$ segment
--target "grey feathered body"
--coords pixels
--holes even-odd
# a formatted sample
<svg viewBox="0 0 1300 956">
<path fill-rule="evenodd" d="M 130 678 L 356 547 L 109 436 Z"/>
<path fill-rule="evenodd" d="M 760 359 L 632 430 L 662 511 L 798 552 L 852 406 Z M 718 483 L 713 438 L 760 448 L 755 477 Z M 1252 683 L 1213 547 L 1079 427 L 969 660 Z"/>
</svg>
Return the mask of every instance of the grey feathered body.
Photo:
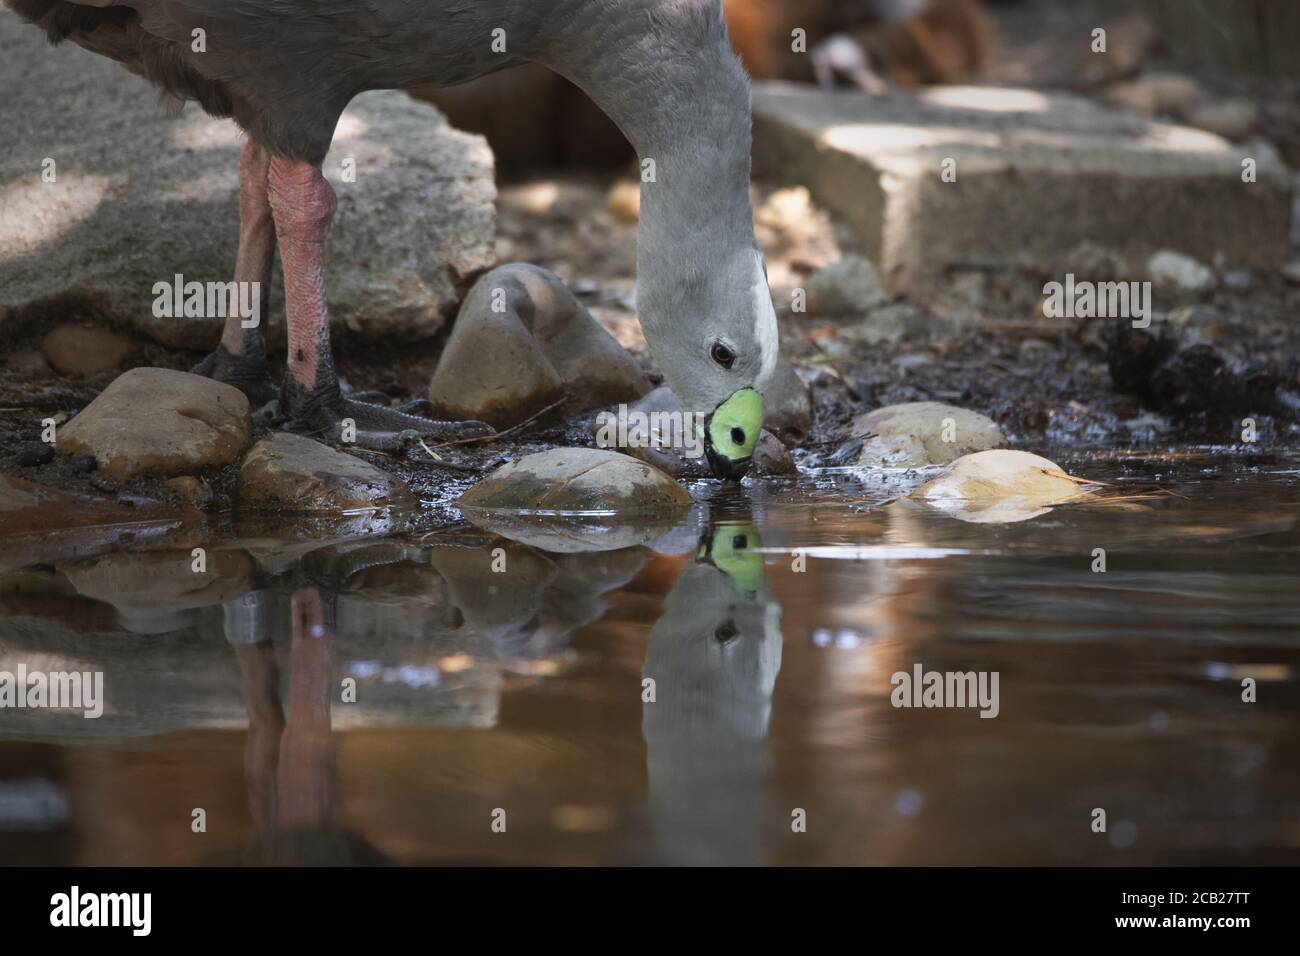
<svg viewBox="0 0 1300 956">
<path fill-rule="evenodd" d="M 119 62 L 177 98 L 198 101 L 210 114 L 233 117 L 256 141 L 285 158 L 321 162 L 339 116 L 352 97 L 367 90 L 451 86 L 527 61 L 540 62 L 607 97 L 621 81 L 636 82 L 633 68 L 620 78 L 614 55 L 630 45 L 653 57 L 672 53 L 643 47 L 644 40 L 656 33 L 655 18 L 667 17 L 668 40 L 679 39 L 686 49 L 714 41 L 726 33 L 717 0 L 75 0 L 3 0 L 21 16 L 44 28 L 53 42 L 68 40 Z M 203 52 L 195 51 L 195 30 L 203 30 Z M 493 48 L 494 38 L 505 44 L 505 52 Z M 640 94 L 654 96 L 643 84 Z"/>
</svg>

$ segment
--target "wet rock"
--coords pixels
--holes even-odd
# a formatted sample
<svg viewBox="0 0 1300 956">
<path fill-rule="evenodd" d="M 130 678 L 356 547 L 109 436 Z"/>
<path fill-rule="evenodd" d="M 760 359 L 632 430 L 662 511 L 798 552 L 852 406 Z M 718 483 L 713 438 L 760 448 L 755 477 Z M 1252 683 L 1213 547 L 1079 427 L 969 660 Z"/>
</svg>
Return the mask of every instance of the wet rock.
<svg viewBox="0 0 1300 956">
<path fill-rule="evenodd" d="M 875 306 L 882 304 L 888 298 L 875 267 L 869 260 L 857 255 L 849 255 L 823 268 L 810 277 L 806 284 L 808 314 L 815 317 L 833 317 L 860 316 Z"/>
<path fill-rule="evenodd" d="M 241 465 L 238 496 L 241 506 L 299 513 L 342 512 L 415 507 L 416 497 L 402 484 L 368 462 L 305 437 L 286 432 L 278 432 L 260 441 L 251 449 Z"/>
<path fill-rule="evenodd" d="M 61 374 L 75 376 L 88 376 L 121 366 L 134 350 L 135 344 L 128 338 L 110 330 L 88 326 L 64 323 L 51 330 L 42 341 L 42 351 L 51 366 Z"/>
<path fill-rule="evenodd" d="M 1025 452 L 1000 449 L 980 452 L 957 459 L 939 476 L 916 489 L 910 496 L 962 520 L 978 523 L 1005 523 L 1024 520 L 1041 515 L 1057 505 L 1089 497 L 1095 483 L 1070 476 L 1051 460 Z"/>
<path fill-rule="evenodd" d="M 1162 250 L 1151 257 L 1147 263 L 1147 272 L 1152 282 L 1158 286 L 1182 292 L 1199 293 L 1207 291 L 1215 285 L 1215 272 L 1189 256 L 1170 250 Z"/>
<path fill-rule="evenodd" d="M 28 442 L 19 447 L 14 458 L 15 464 L 26 467 L 42 465 L 52 460 L 55 454 L 54 449 L 50 444 L 43 442 Z"/>
<path fill-rule="evenodd" d="M 154 285 L 181 273 L 186 281 L 229 282 L 238 238 L 238 159 L 245 137 L 233 122 L 208 117 L 193 103 L 178 117 L 160 105 L 150 85 L 109 60 L 66 42 L 53 50 L 42 33 L 12 16 L 0 17 L 0 84 L 6 91 L 6 139 L 25 148 L 0 151 L 0 179 L 6 187 L 0 207 L 0 259 L 6 263 L 0 305 L 20 305 L 69 294 L 93 300 L 96 306 L 167 345 L 206 350 L 221 336 L 222 317 L 170 318 L 153 315 Z M 358 95 L 344 112 L 323 169 L 338 195 L 338 210 L 329 249 L 330 320 L 365 337 L 386 342 L 434 336 L 454 313 L 467 279 L 493 262 L 495 192 L 492 154 L 483 138 L 454 131 L 436 109 L 397 90 Z M 56 158 L 56 181 L 43 182 L 40 157 Z M 269 318 L 273 335 L 283 336 L 282 312 Z"/>
<path fill-rule="evenodd" d="M 629 456 L 602 449 L 582 448 L 558 448 L 529 455 L 496 470 L 464 494 L 458 503 L 463 507 L 531 512 L 560 512 L 641 513 L 690 507 L 692 499 L 678 484 L 657 470 Z"/>
<path fill-rule="evenodd" d="M 437 417 L 481 420 L 499 428 L 516 424 L 561 399 L 568 399 L 567 411 L 576 412 L 608 404 L 635 400 L 651 387 L 633 356 L 617 343 L 555 275 L 534 266 L 516 263 L 497 268 L 479 280 L 466 299 L 427 392 Z"/>
<path fill-rule="evenodd" d="M 60 454 L 93 455 L 99 466 L 120 481 L 141 474 L 176 475 L 234 463 L 249 444 L 251 428 L 249 402 L 239 389 L 201 376 L 165 369 L 142 367 L 124 373 L 68 424 L 58 430 L 57 447 Z"/>
<path fill-rule="evenodd" d="M 766 429 L 763 429 L 757 442 L 752 457 L 754 472 L 760 476 L 790 476 L 798 474 L 798 470 L 791 454 L 785 445 L 774 435 Z"/>
<path fill-rule="evenodd" d="M 1006 440 L 995 422 L 983 415 L 953 406 L 935 402 L 915 402 L 883 407 L 857 416 L 849 427 L 850 436 L 865 439 L 856 463 L 868 467 L 914 468 L 947 464 L 961 456 L 1002 446 Z"/>
</svg>

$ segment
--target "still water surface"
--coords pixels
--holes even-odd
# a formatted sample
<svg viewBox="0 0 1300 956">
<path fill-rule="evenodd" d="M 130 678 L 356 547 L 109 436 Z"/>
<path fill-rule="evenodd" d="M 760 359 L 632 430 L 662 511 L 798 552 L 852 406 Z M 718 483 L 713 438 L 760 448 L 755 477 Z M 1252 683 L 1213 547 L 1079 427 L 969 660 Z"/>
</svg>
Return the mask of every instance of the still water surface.
<svg viewBox="0 0 1300 956">
<path fill-rule="evenodd" d="M 0 538 L 0 669 L 103 671 L 105 715 L 93 721 L 67 711 L 0 709 L 0 864 L 400 863 L 1085 864 L 1300 863 L 1300 460 L 1185 453 L 1130 459 L 1114 452 L 1061 461 L 1070 470 L 1158 496 L 1110 505 L 1070 505 L 1008 524 L 968 522 L 894 497 L 907 487 L 848 472 L 738 489 L 697 487 L 700 505 L 685 523 L 645 545 L 557 554 L 463 527 L 385 537 L 373 523 L 325 537 L 284 526 L 219 534 L 192 528 L 137 535 L 129 546 L 48 535 Z M 894 708 L 891 675 L 921 669 L 998 674 L 997 717 L 981 719 L 978 708 Z M 192 571 L 195 546 L 206 548 L 206 571 Z M 1094 832 L 1095 808 L 1106 810 L 1106 833 Z M 1244 679 L 1254 680 L 1256 702 L 1242 701 Z"/>
</svg>

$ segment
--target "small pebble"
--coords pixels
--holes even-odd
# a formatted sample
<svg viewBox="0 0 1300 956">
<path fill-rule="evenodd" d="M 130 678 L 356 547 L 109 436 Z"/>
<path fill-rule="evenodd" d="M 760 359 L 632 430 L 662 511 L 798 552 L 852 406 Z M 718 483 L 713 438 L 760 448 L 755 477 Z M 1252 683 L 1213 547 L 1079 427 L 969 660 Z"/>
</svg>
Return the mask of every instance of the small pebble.
<svg viewBox="0 0 1300 956">
<path fill-rule="evenodd" d="M 94 456 L 89 455 L 73 456 L 68 461 L 69 469 L 75 473 L 87 473 L 93 471 L 99 466 Z"/>
</svg>

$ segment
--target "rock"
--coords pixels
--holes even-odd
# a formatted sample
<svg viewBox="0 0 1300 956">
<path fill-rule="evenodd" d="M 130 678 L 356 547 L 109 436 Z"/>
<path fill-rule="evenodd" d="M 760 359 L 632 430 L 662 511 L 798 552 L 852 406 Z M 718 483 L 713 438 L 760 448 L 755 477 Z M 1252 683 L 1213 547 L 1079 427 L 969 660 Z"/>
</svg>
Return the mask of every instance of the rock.
<svg viewBox="0 0 1300 956">
<path fill-rule="evenodd" d="M 527 456 L 496 470 L 463 495 L 458 504 L 468 520 L 494 533 L 544 551 L 562 553 L 617 550 L 646 544 L 670 532 L 691 508 L 691 497 L 663 472 L 626 455 L 600 449 L 560 448 Z"/>
<path fill-rule="evenodd" d="M 1093 482 L 1070 476 L 1051 460 L 1025 452 L 999 449 L 980 452 L 957 459 L 939 476 L 916 489 L 911 496 L 962 520 L 978 523 L 1003 523 L 1024 520 L 1043 514 L 1056 505 L 1089 497 Z"/>
<path fill-rule="evenodd" d="M 198 375 L 159 368 L 141 367 L 124 372 L 57 434 L 57 450 L 64 455 L 93 455 L 99 466 L 120 481 L 142 474 L 177 475 L 230 464 L 237 460 L 250 441 L 251 423 L 248 399 L 236 388 Z"/>
<path fill-rule="evenodd" d="M 815 317 L 860 317 L 873 307 L 882 304 L 888 297 L 881 284 L 879 275 L 871 262 L 860 256 L 848 255 L 816 272 L 806 283 L 808 313 Z"/>
<path fill-rule="evenodd" d="M 1185 292 L 1200 293 L 1210 290 L 1215 284 L 1215 272 L 1187 255 L 1168 250 L 1162 250 L 1151 257 L 1147 263 L 1147 273 L 1153 283 L 1163 288 Z"/>
<path fill-rule="evenodd" d="M 915 402 L 883 407 L 857 416 L 848 428 L 852 437 L 867 437 L 856 464 L 868 467 L 916 468 L 934 465 L 945 465 L 962 456 L 1002 446 L 1007 441 L 996 424 L 984 415 L 938 402 Z"/>
<path fill-rule="evenodd" d="M 564 448 L 531 455 L 496 471 L 464 495 L 458 504 L 468 521 L 503 537 L 549 553 L 566 554 L 615 551 L 647 545 L 673 533 L 685 517 L 694 513 L 691 497 L 663 473 L 628 456 L 598 449 Z"/>
<path fill-rule="evenodd" d="M 629 225 L 634 225 L 639 222 L 640 202 L 640 185 L 634 181 L 620 180 L 611 187 L 607 196 L 606 208 L 609 213 L 616 221 Z"/>
<path fill-rule="evenodd" d="M 632 401 L 649 391 L 651 386 L 633 356 L 620 346 L 575 298 L 556 276 L 535 266 L 516 262 L 493 270 L 478 281 L 466 299 L 427 392 L 436 416 L 458 420 L 481 420 L 501 429 L 519 423 L 556 401 L 567 398 L 566 412 L 575 412 L 613 403 Z"/>
<path fill-rule="evenodd" d="M 0 151 L 0 179 L 5 185 L 0 210 L 0 261 L 6 263 L 0 305 L 18 306 L 68 295 L 94 303 L 95 308 L 168 345 L 205 350 L 220 338 L 222 318 L 155 318 L 153 286 L 182 273 L 186 281 L 229 282 L 238 239 L 237 190 L 238 159 L 245 137 L 233 122 L 209 118 L 193 103 L 178 117 L 160 107 L 155 89 L 111 61 L 68 43 L 52 50 L 43 32 L 8 15 L 0 17 L 0 84 L 5 90 L 6 140 L 23 148 Z M 338 209 L 329 246 L 329 300 L 332 322 L 384 343 L 431 337 L 451 318 L 467 279 L 493 263 L 495 190 L 492 153 L 482 138 L 454 131 L 436 109 L 397 90 L 361 93 L 344 112 L 323 169 L 338 194 Z M 56 159 L 55 182 L 42 181 L 43 157 Z M 271 333 L 283 339 L 283 314 L 270 316 Z M 344 160 L 354 160 L 355 182 L 343 182 Z"/>
<path fill-rule="evenodd" d="M 657 470 L 627 455 L 603 449 L 583 448 L 558 448 L 529 455 L 499 468 L 464 494 L 458 502 L 460 507 L 525 512 L 583 512 L 632 514 L 679 510 L 690 506 L 693 500 L 678 484 Z"/>
<path fill-rule="evenodd" d="M 1211 100 L 1190 108 L 1182 116 L 1188 124 L 1217 134 L 1232 142 L 1241 142 L 1247 139 L 1254 133 L 1258 120 L 1258 109 L 1252 100 L 1242 99 Z"/>
<path fill-rule="evenodd" d="M 808 388 L 789 361 L 781 354 L 764 394 L 765 427 L 787 444 L 800 445 L 808 438 L 812 424 L 812 406 Z"/>
<path fill-rule="evenodd" d="M 798 474 L 798 469 L 789 451 L 779 438 L 766 429 L 763 429 L 752 455 L 754 473 L 760 476 L 793 476 Z"/>
<path fill-rule="evenodd" d="M 1149 116 L 1164 114 L 1174 116 L 1184 116 L 1204 97 L 1204 92 L 1196 80 L 1183 74 L 1160 72 L 1149 72 L 1134 80 L 1113 85 L 1106 92 L 1106 98 L 1112 103 Z"/>
<path fill-rule="evenodd" d="M 278 432 L 258 442 L 241 464 L 239 480 L 239 503 L 243 506 L 298 513 L 372 510 L 415 507 L 416 497 L 402 484 L 379 469 L 355 456 L 334 449 L 308 438 L 286 432 Z"/>
<path fill-rule="evenodd" d="M 1179 251 L 1211 262 L 1221 253 L 1225 265 L 1274 268 L 1287 258 L 1291 188 L 1286 166 L 1271 147 L 1252 148 L 1258 179 L 1249 189 L 1241 189 L 1241 151 L 1212 133 L 1147 120 L 1071 96 L 1004 88 L 934 87 L 909 96 L 864 97 L 854 92 L 829 92 L 787 83 L 758 83 L 754 90 L 754 157 L 756 169 L 778 181 L 804 183 L 823 207 L 842 216 L 862 240 L 864 255 L 877 264 L 888 290 L 926 292 L 949 266 L 1022 266 L 1049 274 L 1080 241 L 1089 240 L 1139 264 L 1177 239 Z M 942 181 L 944 159 L 955 160 L 956 181 Z"/>
<path fill-rule="evenodd" d="M 19 350 L 10 354 L 5 361 L 5 368 L 12 373 L 26 377 L 38 377 L 47 375 L 52 371 L 45 357 L 39 350 Z"/>
<path fill-rule="evenodd" d="M 45 335 L 41 345 L 43 354 L 53 368 L 64 375 L 85 376 L 115 368 L 122 364 L 136 347 L 130 339 L 110 330 L 64 322 Z"/>
</svg>

